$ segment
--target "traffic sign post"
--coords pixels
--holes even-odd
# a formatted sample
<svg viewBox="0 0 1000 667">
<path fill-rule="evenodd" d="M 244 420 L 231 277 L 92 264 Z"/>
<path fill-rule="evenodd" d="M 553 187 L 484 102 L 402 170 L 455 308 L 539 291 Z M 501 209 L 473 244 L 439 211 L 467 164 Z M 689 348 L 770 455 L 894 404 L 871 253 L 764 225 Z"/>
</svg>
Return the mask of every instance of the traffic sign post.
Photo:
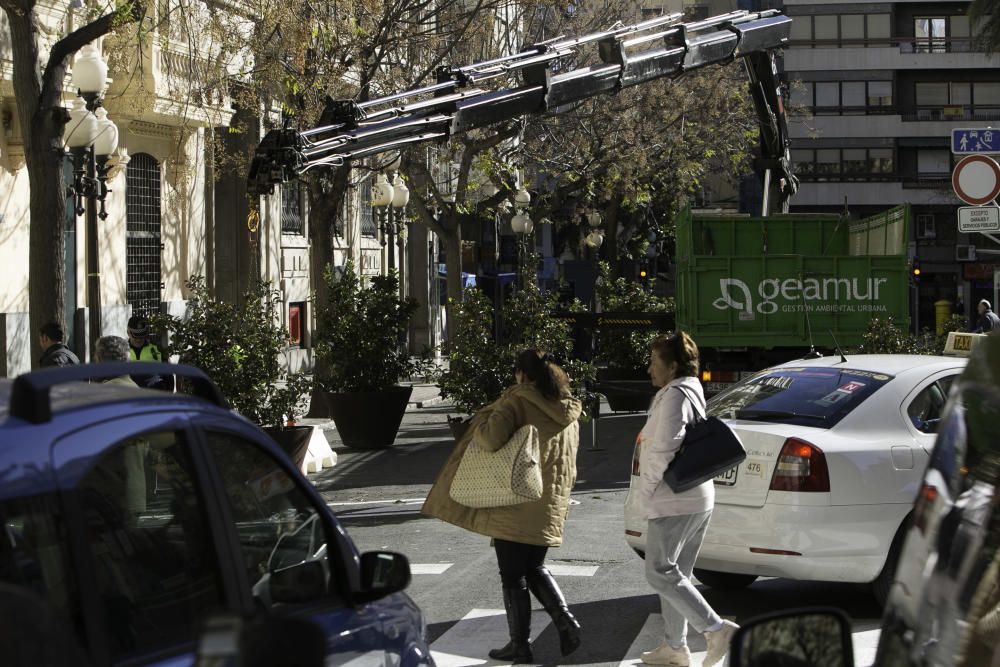
<svg viewBox="0 0 1000 667">
<path fill-rule="evenodd" d="M 952 174 L 952 185 L 957 196 L 963 201 L 973 206 L 979 206 L 992 202 L 1000 193 L 1000 167 L 994 159 L 984 155 L 968 155 L 958 162 Z"/>
<path fill-rule="evenodd" d="M 957 128 L 952 130 L 951 141 L 952 154 L 961 155 L 966 155 L 988 153 L 1000 153 L 1000 131 L 992 128 Z"/>
<path fill-rule="evenodd" d="M 971 207 L 958 207 L 958 226 L 959 232 L 966 233 L 981 232 L 1000 232 L 1000 208 L 993 206 L 975 206 Z"/>
</svg>

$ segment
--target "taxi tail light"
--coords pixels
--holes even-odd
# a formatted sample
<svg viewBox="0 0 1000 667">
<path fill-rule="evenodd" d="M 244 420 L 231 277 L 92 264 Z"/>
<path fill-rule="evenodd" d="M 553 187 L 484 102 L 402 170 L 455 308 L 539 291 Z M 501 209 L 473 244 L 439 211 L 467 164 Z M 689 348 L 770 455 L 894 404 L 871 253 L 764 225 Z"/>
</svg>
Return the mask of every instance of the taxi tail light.
<svg viewBox="0 0 1000 667">
<path fill-rule="evenodd" d="M 830 492 L 829 474 L 825 454 L 815 445 L 796 438 L 789 438 L 785 442 L 779 455 L 769 490 L 780 491 L 807 492 Z"/>
<path fill-rule="evenodd" d="M 926 534 L 927 528 L 928 517 L 939 494 L 937 488 L 931 484 L 924 483 L 919 491 L 913 521 L 915 525 L 921 534 Z"/>
<path fill-rule="evenodd" d="M 702 382 L 736 383 L 739 379 L 739 372 L 735 371 L 728 371 L 706 370 L 702 372 Z"/>
</svg>

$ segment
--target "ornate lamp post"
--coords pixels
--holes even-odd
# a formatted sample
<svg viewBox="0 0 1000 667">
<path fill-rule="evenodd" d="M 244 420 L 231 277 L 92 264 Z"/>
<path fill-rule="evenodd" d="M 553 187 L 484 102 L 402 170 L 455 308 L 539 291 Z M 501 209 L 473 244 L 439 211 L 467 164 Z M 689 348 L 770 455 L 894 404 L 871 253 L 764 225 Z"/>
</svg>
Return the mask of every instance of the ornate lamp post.
<svg viewBox="0 0 1000 667">
<path fill-rule="evenodd" d="M 79 95 L 69 113 L 70 119 L 64 130 L 64 143 L 69 148 L 73 163 L 74 180 L 71 189 L 74 196 L 74 213 L 78 216 L 86 214 L 87 301 L 89 310 L 88 347 L 92 346 L 101 335 L 101 312 L 100 269 L 97 219 L 106 220 L 108 215 L 104 205 L 107 196 L 108 160 L 117 148 L 119 135 L 117 126 L 107 117 L 107 112 L 101 105 L 101 96 L 106 84 L 108 68 L 96 43 L 91 42 L 81 50 L 75 61 L 72 74 L 72 84 L 77 87 Z"/>
<path fill-rule="evenodd" d="M 395 269 L 395 237 L 399 239 L 400 252 L 402 252 L 402 233 L 405 222 L 404 210 L 409 200 L 409 190 L 397 170 L 391 183 L 385 173 L 377 174 L 373 195 L 372 205 L 378 209 L 379 228 L 382 233 L 382 247 L 389 246 L 388 261 L 390 269 Z"/>
</svg>

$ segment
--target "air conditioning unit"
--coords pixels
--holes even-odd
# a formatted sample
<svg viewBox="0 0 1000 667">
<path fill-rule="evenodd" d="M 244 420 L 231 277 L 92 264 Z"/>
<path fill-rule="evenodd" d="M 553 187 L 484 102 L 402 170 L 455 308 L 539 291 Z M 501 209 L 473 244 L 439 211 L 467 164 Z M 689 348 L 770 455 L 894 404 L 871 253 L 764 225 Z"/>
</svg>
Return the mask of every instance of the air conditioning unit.
<svg viewBox="0 0 1000 667">
<path fill-rule="evenodd" d="M 974 245 L 968 245 L 960 244 L 955 246 L 956 254 L 956 261 L 965 262 L 969 262 L 976 261 L 977 257 L 976 248 Z"/>
</svg>

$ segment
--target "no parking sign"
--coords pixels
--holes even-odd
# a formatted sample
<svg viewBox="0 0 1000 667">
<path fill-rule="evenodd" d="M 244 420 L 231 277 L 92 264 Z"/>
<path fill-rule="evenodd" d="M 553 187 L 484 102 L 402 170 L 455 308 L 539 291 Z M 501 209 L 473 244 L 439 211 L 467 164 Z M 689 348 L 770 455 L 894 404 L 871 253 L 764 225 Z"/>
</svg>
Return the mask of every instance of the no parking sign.
<svg viewBox="0 0 1000 667">
<path fill-rule="evenodd" d="M 980 206 L 993 201 L 1000 193 L 1000 166 L 993 158 L 983 155 L 970 155 L 959 161 L 952 174 L 952 185 L 957 196 L 963 201 L 974 206 Z"/>
</svg>

